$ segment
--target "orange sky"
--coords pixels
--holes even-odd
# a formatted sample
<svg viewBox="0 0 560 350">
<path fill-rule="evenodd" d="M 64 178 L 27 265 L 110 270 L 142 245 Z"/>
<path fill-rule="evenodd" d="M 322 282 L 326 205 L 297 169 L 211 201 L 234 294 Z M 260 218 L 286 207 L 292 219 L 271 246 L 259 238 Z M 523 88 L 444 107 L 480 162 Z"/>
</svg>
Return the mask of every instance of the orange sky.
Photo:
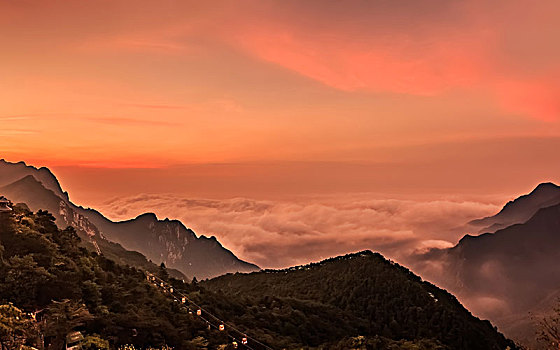
<svg viewBox="0 0 560 350">
<path fill-rule="evenodd" d="M 151 172 L 154 187 L 142 191 L 173 191 L 174 186 L 184 193 L 215 197 L 327 191 L 423 192 L 522 191 L 542 180 L 559 180 L 560 118 L 560 27 L 560 1 L 370 1 L 177 1 L 0 1 L 0 150 L 4 159 L 54 167 L 73 196 L 86 205 L 104 195 L 99 189 L 110 188 L 130 194 L 142 188 L 142 180 L 128 180 Z"/>
</svg>

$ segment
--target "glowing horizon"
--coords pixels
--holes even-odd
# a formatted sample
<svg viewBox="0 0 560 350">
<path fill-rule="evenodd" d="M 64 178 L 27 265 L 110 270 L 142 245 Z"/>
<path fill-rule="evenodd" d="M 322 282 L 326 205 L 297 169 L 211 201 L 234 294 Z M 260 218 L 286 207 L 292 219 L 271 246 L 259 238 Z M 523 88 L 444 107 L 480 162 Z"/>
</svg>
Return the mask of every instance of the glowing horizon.
<svg viewBox="0 0 560 350">
<path fill-rule="evenodd" d="M 61 166 L 79 165 L 99 167 L 163 167 L 176 164 L 269 161 L 345 161 L 376 162 L 398 148 L 428 144 L 442 146 L 450 142 L 472 143 L 490 138 L 560 137 L 560 54 L 553 45 L 560 30 L 554 15 L 560 7 L 554 0 L 536 3 L 523 2 L 435 1 L 405 6 L 400 2 L 304 2 L 279 1 L 207 2 L 158 2 L 128 1 L 80 3 L 42 1 L 37 3 L 7 2 L 0 3 L 0 18 L 2 75 L 0 115 L 0 144 L 4 158 Z"/>
</svg>

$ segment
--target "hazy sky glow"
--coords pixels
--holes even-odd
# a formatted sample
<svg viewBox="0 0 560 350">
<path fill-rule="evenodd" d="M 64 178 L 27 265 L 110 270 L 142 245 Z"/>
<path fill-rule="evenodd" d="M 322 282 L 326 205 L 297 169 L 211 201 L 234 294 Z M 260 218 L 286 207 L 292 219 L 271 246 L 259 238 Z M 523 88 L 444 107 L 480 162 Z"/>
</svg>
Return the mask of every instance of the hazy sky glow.
<svg viewBox="0 0 560 350">
<path fill-rule="evenodd" d="M 63 1 L 5 1 L 0 4 L 1 83 L 0 88 L 1 146 L 6 158 L 34 160 L 59 165 L 158 167 L 171 164 L 268 160 L 343 160 L 378 161 L 379 154 L 371 155 L 371 149 L 451 142 L 467 142 L 496 137 L 559 136 L 560 100 L 560 51 L 556 42 L 560 29 L 556 16 L 560 8 L 558 1 L 420 1 L 261 1 L 134 1 L 79 2 Z"/>
<path fill-rule="evenodd" d="M 182 1 L 0 1 L 0 157 L 53 168 L 75 201 L 87 205 L 103 203 L 109 197 L 142 193 L 172 193 L 199 198 L 265 198 L 286 195 L 361 192 L 425 194 L 450 193 L 523 193 L 541 181 L 560 181 L 560 68 L 559 23 L 560 3 L 556 0 L 534 1 L 428 0 L 330 1 L 326 0 Z"/>
</svg>

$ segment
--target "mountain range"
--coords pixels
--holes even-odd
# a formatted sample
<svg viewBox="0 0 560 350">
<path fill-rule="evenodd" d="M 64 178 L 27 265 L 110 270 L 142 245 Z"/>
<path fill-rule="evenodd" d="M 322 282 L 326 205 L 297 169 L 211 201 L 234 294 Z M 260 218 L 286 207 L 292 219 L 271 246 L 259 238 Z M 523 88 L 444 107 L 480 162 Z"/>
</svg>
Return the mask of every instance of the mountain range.
<svg viewBox="0 0 560 350">
<path fill-rule="evenodd" d="M 507 203 L 496 215 L 468 222 L 477 234 L 467 234 L 452 248 L 431 250 L 411 257 L 403 261 L 424 278 L 456 295 L 475 315 L 490 319 L 507 335 L 526 343 L 534 339 L 534 322 L 529 313 L 537 317 L 550 311 L 560 292 L 560 187 L 551 183 L 542 183 L 531 192 Z M 86 247 L 118 263 L 154 272 L 163 261 L 170 276 L 182 280 L 211 278 L 229 273 L 259 271 L 257 266 L 240 260 L 213 237 L 198 236 L 179 221 L 166 219 L 160 220 L 151 212 L 126 221 L 113 222 L 94 209 L 84 208 L 73 204 L 49 169 L 29 166 L 22 162 L 13 164 L 0 159 L 0 193 L 14 202 L 24 203 L 32 211 L 47 210 L 53 215 L 59 227 L 73 226 Z M 325 310 L 309 309 L 322 314 L 339 307 L 347 318 L 352 312 L 345 302 L 347 295 L 333 293 L 326 299 L 316 298 L 319 289 L 330 288 L 327 282 L 306 274 L 304 278 L 278 282 L 278 277 L 283 275 L 294 277 L 299 270 L 315 270 L 316 265 L 285 270 L 223 276 L 203 284 L 205 288 L 221 295 L 226 295 L 237 303 L 246 303 L 247 294 L 259 298 L 278 298 L 324 304 Z M 336 280 L 335 285 L 360 284 L 369 278 L 365 275 L 356 280 L 352 276 L 361 272 L 359 267 L 347 262 L 345 269 L 336 271 L 350 280 Z M 355 323 L 352 334 L 362 334 L 365 313 L 353 314 Z M 283 332 L 263 330 L 262 336 L 269 338 L 279 336 Z M 262 305 L 255 300 L 251 307 L 257 311 Z M 353 289 L 343 293 L 367 293 Z M 287 289 L 276 283 L 291 285 Z M 314 341 L 306 338 L 300 344 Z M 337 298 L 342 298 L 343 305 L 338 303 Z M 243 323 L 251 316 L 237 321 Z M 394 319 L 399 324 L 405 321 Z M 233 310 L 230 317 L 236 317 Z"/>
<path fill-rule="evenodd" d="M 129 266 L 123 266 L 81 247 L 79 238 L 73 228 L 61 230 L 55 225 L 53 215 L 44 211 L 30 212 L 25 205 L 15 205 L 12 212 L 0 214 L 0 311 L 3 327 L 0 342 L 20 343 L 40 348 L 43 341 L 48 349 L 61 349 L 67 334 L 80 330 L 88 349 L 115 349 L 131 343 L 135 348 L 214 349 L 341 349 L 493 350 L 516 349 L 516 345 L 497 331 L 490 322 L 477 319 L 449 293 L 421 279 L 408 270 L 376 253 L 364 251 L 290 269 L 230 274 L 196 283 L 190 283 L 169 277 L 167 269 L 163 267 L 151 274 Z M 6 331 L 20 323 L 23 317 L 29 326 L 10 337 L 5 337 Z M 11 309 L 10 315 L 3 312 L 7 308 Z M 246 345 L 241 339 L 249 339 Z"/>
<path fill-rule="evenodd" d="M 500 212 L 494 216 L 472 221 L 471 225 L 484 226 L 483 233 L 476 235 L 465 235 L 454 247 L 446 249 L 435 249 L 418 257 L 416 261 L 411 263 L 415 270 L 424 277 L 457 295 L 475 314 L 491 319 L 507 334 L 529 344 L 535 337 L 535 318 L 552 310 L 553 306 L 560 294 L 560 195 L 560 187 L 551 183 L 544 183 L 539 185 L 530 193 L 507 203 Z"/>
<path fill-rule="evenodd" d="M 73 226 L 93 248 L 105 254 L 110 254 L 113 259 L 136 266 L 145 267 L 148 260 L 156 264 L 164 263 L 168 267 L 179 272 L 189 279 L 193 277 L 201 279 L 217 276 L 229 272 L 248 272 L 258 270 L 258 266 L 238 259 L 233 253 L 222 246 L 215 237 L 198 236 L 179 221 L 166 219 L 160 220 L 151 212 L 130 220 L 119 222 L 111 221 L 95 210 L 78 206 L 70 201 L 68 193 L 63 191 L 58 181 L 49 169 L 29 166 L 23 162 L 15 163 L 0 160 L 0 193 L 12 201 L 26 203 L 33 212 L 40 209 L 47 210 L 53 214 L 59 227 Z M 147 258 L 142 259 L 139 253 Z"/>
</svg>

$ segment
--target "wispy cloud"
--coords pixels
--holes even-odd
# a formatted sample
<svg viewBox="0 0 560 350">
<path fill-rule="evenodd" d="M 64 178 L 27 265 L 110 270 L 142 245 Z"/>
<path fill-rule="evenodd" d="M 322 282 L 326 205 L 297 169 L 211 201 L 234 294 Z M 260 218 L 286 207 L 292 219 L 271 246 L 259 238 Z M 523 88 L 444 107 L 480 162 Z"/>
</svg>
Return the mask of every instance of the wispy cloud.
<svg viewBox="0 0 560 350">
<path fill-rule="evenodd" d="M 556 13 L 560 8 L 556 1 L 544 1 L 535 6 L 528 1 L 491 2 L 466 1 L 446 2 L 436 1 L 417 5 L 392 3 L 385 5 L 377 3 L 355 5 L 329 2 L 329 6 L 321 6 L 318 2 L 310 1 L 303 4 L 278 6 L 277 11 L 262 11 L 266 14 L 242 24 L 228 35 L 237 39 L 237 44 L 256 58 L 275 64 L 332 87 L 346 91 L 387 92 L 426 96 L 440 96 L 452 90 L 475 90 L 489 96 L 507 112 L 524 115 L 546 121 L 560 121 L 560 109 L 558 89 L 560 73 L 556 64 L 560 51 L 552 48 L 560 29 L 551 13 Z M 526 12 L 527 5 L 532 7 L 531 13 Z M 437 10 L 431 7 L 437 3 Z"/>
<path fill-rule="evenodd" d="M 110 117 L 96 117 L 92 118 L 87 118 L 89 121 L 98 123 L 114 125 L 131 126 L 167 126 L 165 127 L 173 126 L 177 126 L 181 125 L 180 123 L 172 122 L 168 120 L 158 120 L 138 119 L 132 118 Z"/>
<path fill-rule="evenodd" d="M 0 116 L 0 122 L 16 122 L 21 121 L 33 119 L 31 115 L 15 115 L 13 116 Z"/>
<path fill-rule="evenodd" d="M 11 136 L 30 135 L 36 134 L 40 133 L 36 130 L 22 129 L 0 129 L 0 136 Z"/>
<path fill-rule="evenodd" d="M 187 107 L 183 106 L 176 105 L 158 104 L 128 104 L 128 106 L 151 109 L 184 109 Z"/>
</svg>

